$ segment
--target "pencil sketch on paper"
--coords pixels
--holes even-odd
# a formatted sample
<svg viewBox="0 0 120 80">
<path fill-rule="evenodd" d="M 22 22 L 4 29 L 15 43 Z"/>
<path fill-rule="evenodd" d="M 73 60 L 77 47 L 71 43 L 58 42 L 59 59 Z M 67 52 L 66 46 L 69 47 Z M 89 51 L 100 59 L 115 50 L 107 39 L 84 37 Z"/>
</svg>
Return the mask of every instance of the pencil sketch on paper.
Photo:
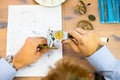
<svg viewBox="0 0 120 80">
<path fill-rule="evenodd" d="M 54 30 L 60 30 L 62 29 L 61 12 L 61 6 L 59 6 L 52 8 L 48 8 L 37 5 L 11 5 L 9 6 L 8 17 L 8 23 L 7 40 L 7 50 L 6 48 L 7 55 L 15 55 L 20 48 L 21 48 L 24 43 L 24 42 L 27 37 L 42 36 L 46 37 L 48 28 L 50 28 L 47 26 L 51 26 L 51 29 Z M 35 63 L 27 66 L 26 67 L 19 70 L 16 76 L 44 76 L 46 75 L 48 71 L 50 66 L 54 66 L 55 62 L 62 58 L 62 45 L 57 43 L 55 44 L 59 46 L 59 49 L 55 50 L 50 50 L 45 54 L 43 54 L 41 58 Z"/>
</svg>

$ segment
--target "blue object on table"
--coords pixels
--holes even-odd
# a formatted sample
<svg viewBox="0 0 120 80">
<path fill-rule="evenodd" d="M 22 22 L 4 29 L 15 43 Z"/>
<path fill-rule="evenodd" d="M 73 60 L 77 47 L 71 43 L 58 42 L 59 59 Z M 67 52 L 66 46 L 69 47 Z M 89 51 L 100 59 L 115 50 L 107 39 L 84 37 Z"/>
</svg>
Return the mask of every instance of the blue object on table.
<svg viewBox="0 0 120 80">
<path fill-rule="evenodd" d="M 100 19 L 101 24 L 102 23 L 120 23 L 120 0 L 98 0 L 98 7 Z"/>
</svg>

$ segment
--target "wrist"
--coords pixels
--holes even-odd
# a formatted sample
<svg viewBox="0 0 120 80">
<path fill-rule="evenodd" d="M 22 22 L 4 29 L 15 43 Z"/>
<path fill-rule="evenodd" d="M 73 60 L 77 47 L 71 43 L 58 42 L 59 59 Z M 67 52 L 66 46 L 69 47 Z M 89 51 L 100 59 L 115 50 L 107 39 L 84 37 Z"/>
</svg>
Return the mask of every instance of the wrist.
<svg viewBox="0 0 120 80">
<path fill-rule="evenodd" d="M 19 69 L 23 67 L 23 63 L 22 65 L 21 60 L 19 60 L 14 57 L 13 58 L 13 62 L 12 62 L 16 69 Z"/>
<path fill-rule="evenodd" d="M 13 56 L 12 55 L 8 55 L 5 59 L 16 71 L 17 69 L 16 67 L 13 63 Z"/>
<path fill-rule="evenodd" d="M 89 50 L 90 53 L 85 56 L 88 57 L 92 55 L 102 47 L 103 47 L 103 45 L 99 45 L 96 49 L 90 52 Z"/>
</svg>

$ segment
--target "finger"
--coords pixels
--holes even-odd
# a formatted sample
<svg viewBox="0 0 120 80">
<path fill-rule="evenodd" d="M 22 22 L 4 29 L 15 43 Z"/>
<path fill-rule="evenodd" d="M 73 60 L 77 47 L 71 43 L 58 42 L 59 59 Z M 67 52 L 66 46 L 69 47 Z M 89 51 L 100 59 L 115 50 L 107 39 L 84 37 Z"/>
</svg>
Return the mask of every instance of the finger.
<svg viewBox="0 0 120 80">
<path fill-rule="evenodd" d="M 83 35 L 87 34 L 88 32 L 82 29 L 78 28 L 74 29 L 79 33 Z"/>
<path fill-rule="evenodd" d="M 100 45 L 104 45 L 103 44 L 99 36 L 95 33 L 92 35 L 95 37 L 93 37 L 96 42 Z"/>
<path fill-rule="evenodd" d="M 45 37 L 41 36 L 35 36 L 37 37 L 32 37 L 30 38 L 37 39 L 47 39 Z"/>
<path fill-rule="evenodd" d="M 45 38 L 33 38 L 32 41 L 33 44 L 37 49 L 38 45 L 42 45 L 47 44 L 47 39 Z"/>
<path fill-rule="evenodd" d="M 45 39 L 38 39 L 36 42 L 36 46 L 41 45 L 47 45 L 47 40 Z"/>
<path fill-rule="evenodd" d="M 69 44 L 70 41 L 68 40 L 70 39 L 72 41 L 77 45 L 79 44 L 78 41 L 73 38 L 69 38 L 69 39 L 67 39 L 61 42 L 64 44 Z"/>
<path fill-rule="evenodd" d="M 47 44 L 39 44 L 36 49 L 36 52 L 39 52 L 43 49 L 48 48 Z"/>
<path fill-rule="evenodd" d="M 74 51 L 78 53 L 80 52 L 79 47 L 75 44 L 77 43 L 73 42 L 73 40 L 69 39 L 66 40 L 61 43 L 65 44 L 69 44 Z"/>
<path fill-rule="evenodd" d="M 74 29 L 68 32 L 72 37 L 78 41 L 80 41 L 83 36 L 83 35 L 79 33 L 75 30 Z"/>
<path fill-rule="evenodd" d="M 40 56 L 44 54 L 48 51 L 48 48 L 44 48 L 42 49 L 38 52 L 35 53 L 37 54 L 35 55 Z"/>
<path fill-rule="evenodd" d="M 65 39 L 67 40 L 63 40 L 62 43 L 63 44 L 69 44 L 70 43 L 69 39 Z"/>
</svg>

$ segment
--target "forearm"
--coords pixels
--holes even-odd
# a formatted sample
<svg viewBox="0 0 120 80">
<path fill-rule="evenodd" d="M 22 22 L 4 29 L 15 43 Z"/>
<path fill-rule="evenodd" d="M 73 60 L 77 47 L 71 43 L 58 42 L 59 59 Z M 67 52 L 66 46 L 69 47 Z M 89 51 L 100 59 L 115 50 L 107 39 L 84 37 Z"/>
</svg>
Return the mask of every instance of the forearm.
<svg viewBox="0 0 120 80">
<path fill-rule="evenodd" d="M 87 58 L 90 63 L 95 67 L 97 71 L 102 73 L 105 78 L 105 79 L 109 80 L 107 79 L 114 80 L 119 80 L 120 78 L 120 77 L 117 76 L 120 76 L 120 62 L 117 60 L 115 58 L 111 53 L 106 47 L 107 46 L 104 46 L 102 47 L 96 52 L 94 54 Z"/>
<path fill-rule="evenodd" d="M 12 80 L 17 72 L 5 59 L 1 58 L 0 61 L 0 80 Z"/>
</svg>

